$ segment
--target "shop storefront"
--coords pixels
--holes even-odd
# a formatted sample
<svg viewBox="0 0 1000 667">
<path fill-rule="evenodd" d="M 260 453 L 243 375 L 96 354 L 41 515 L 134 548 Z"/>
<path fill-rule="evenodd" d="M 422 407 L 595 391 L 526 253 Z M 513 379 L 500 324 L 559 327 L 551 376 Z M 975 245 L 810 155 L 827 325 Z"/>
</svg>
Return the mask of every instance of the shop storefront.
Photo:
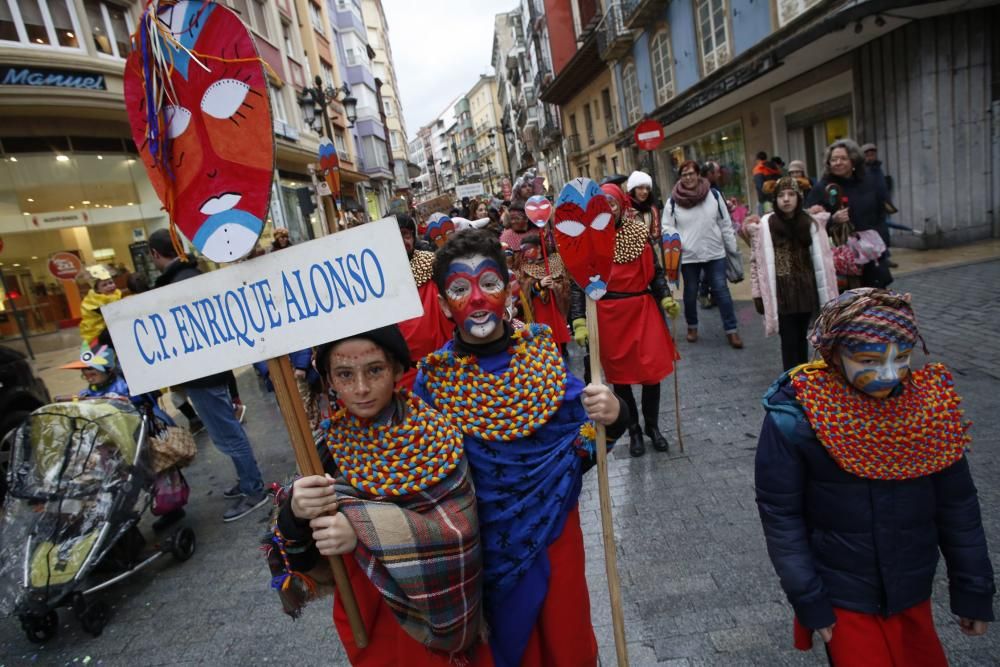
<svg viewBox="0 0 1000 667">
<path fill-rule="evenodd" d="M 671 185 L 676 180 L 678 167 L 686 160 L 695 160 L 700 164 L 710 161 L 717 162 L 721 167 L 722 175 L 718 183 L 725 197 L 734 199 L 739 203 L 747 204 L 750 187 L 745 160 L 746 153 L 741 122 L 735 122 L 696 137 L 682 144 L 671 147 L 668 152 L 671 167 L 670 180 Z"/>
<path fill-rule="evenodd" d="M 153 230 L 166 224 L 161 205 L 147 179 L 130 140 L 122 138 L 100 138 L 81 136 L 0 137 L 0 240 L 0 269 L 6 289 L 0 288 L 0 338 L 17 334 L 11 314 L 15 307 L 24 314 L 24 324 L 32 335 L 55 330 L 79 317 L 79 300 L 89 287 L 84 276 L 79 282 L 58 278 L 50 269 L 50 257 L 63 251 L 77 255 L 84 266 L 100 263 L 118 268 L 121 283 L 132 271 L 147 272 L 152 268 L 144 257 L 135 258 L 135 244 L 141 244 Z M 149 282 L 156 278 L 154 273 L 144 276 Z"/>
</svg>

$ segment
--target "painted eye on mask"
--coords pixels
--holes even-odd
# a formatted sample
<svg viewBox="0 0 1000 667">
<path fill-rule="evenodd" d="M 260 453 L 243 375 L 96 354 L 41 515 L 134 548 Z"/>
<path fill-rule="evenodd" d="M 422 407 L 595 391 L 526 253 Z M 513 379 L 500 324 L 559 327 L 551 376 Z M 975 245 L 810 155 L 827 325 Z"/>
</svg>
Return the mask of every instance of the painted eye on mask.
<svg viewBox="0 0 1000 667">
<path fill-rule="evenodd" d="M 611 219 L 611 214 L 607 213 L 601 213 L 596 216 L 590 225 L 593 230 L 601 231 L 605 229 L 609 223 Z"/>
<path fill-rule="evenodd" d="M 167 122 L 167 133 L 170 139 L 175 139 L 185 132 L 190 122 L 191 116 L 191 112 L 182 106 L 168 105 L 165 111 L 165 118 Z"/>
<path fill-rule="evenodd" d="M 250 90 L 250 86 L 245 82 L 234 79 L 223 79 L 210 85 L 204 94 L 201 101 L 201 108 L 203 112 L 217 119 L 227 119 L 233 116 L 244 102 Z"/>
<path fill-rule="evenodd" d="M 584 225 L 577 221 L 571 220 L 564 220 L 557 223 L 555 226 L 560 232 L 570 237 L 577 237 L 583 234 L 586 228 Z"/>
</svg>

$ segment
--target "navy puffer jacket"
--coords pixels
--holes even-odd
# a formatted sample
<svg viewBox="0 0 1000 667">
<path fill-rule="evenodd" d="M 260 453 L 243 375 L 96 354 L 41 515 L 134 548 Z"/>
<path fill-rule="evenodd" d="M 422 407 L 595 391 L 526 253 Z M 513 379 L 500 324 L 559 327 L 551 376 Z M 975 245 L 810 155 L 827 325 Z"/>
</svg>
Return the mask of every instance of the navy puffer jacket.
<svg viewBox="0 0 1000 667">
<path fill-rule="evenodd" d="M 944 555 L 949 575 L 951 609 L 957 616 L 992 622 L 995 587 L 976 491 L 966 458 L 932 475 L 904 481 L 867 480 L 842 470 L 817 439 L 796 399 L 786 373 L 769 390 L 762 401 L 767 411 L 756 454 L 756 496 L 770 557 L 799 622 L 813 630 L 834 624 L 833 607 L 886 616 L 901 612 L 930 598 L 939 551 Z"/>
</svg>

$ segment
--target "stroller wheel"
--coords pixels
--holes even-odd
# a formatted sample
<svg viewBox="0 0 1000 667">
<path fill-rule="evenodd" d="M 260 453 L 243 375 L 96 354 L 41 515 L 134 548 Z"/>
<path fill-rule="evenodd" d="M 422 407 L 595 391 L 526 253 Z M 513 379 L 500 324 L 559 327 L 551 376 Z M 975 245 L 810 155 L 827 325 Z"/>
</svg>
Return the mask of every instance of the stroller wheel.
<svg viewBox="0 0 1000 667">
<path fill-rule="evenodd" d="M 196 540 L 194 531 L 189 527 L 186 526 L 181 528 L 172 535 L 169 541 L 169 550 L 175 559 L 181 562 L 188 560 L 194 553 L 196 549 Z"/>
<path fill-rule="evenodd" d="M 58 614 L 54 609 L 42 616 L 28 615 L 21 615 L 19 618 L 22 628 L 28 640 L 33 643 L 40 644 L 47 641 L 56 635 L 58 628 Z"/>
<path fill-rule="evenodd" d="M 77 607 L 77 616 L 84 631 L 96 638 L 101 635 L 110 618 L 110 607 L 104 600 L 96 600 L 95 601 L 81 605 Z"/>
</svg>

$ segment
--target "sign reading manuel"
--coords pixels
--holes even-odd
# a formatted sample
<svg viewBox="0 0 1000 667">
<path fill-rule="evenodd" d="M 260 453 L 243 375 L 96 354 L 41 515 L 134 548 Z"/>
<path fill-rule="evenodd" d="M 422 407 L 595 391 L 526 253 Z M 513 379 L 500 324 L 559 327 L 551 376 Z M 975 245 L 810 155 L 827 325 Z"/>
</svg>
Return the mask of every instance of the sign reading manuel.
<svg viewBox="0 0 1000 667">
<path fill-rule="evenodd" d="M 0 85 L 17 85 L 59 87 L 82 89 L 107 90 L 104 74 L 81 71 L 0 64 Z"/>
<path fill-rule="evenodd" d="M 115 302 L 102 309 L 130 390 L 137 394 L 260 361 L 421 315 L 422 306 L 395 219 L 387 218 Z"/>
</svg>

